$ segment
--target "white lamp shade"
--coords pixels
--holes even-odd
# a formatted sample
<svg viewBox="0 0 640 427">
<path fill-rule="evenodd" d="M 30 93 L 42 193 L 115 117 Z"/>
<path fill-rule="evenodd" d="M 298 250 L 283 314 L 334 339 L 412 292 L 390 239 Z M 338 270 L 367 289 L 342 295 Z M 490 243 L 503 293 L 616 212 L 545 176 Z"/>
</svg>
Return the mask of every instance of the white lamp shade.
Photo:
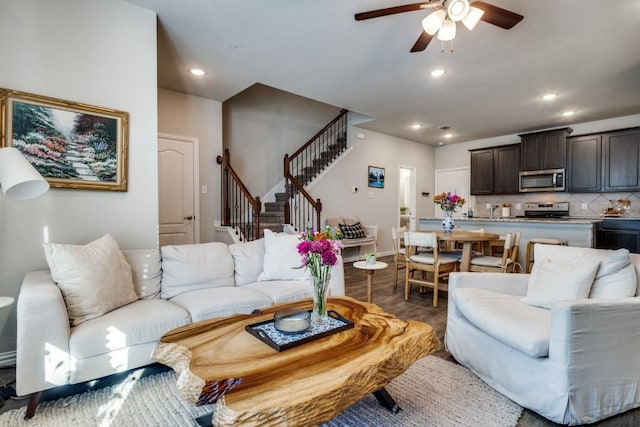
<svg viewBox="0 0 640 427">
<path fill-rule="evenodd" d="M 438 33 L 437 38 L 442 41 L 449 41 L 454 39 L 456 35 L 456 25 L 454 21 L 447 19 L 442 23 L 442 25 Z"/>
<path fill-rule="evenodd" d="M 446 16 L 446 12 L 442 9 L 440 9 L 433 12 L 426 17 L 422 22 L 422 24 L 424 31 L 433 36 L 440 28 Z"/>
<path fill-rule="evenodd" d="M 470 6 L 468 0 L 448 0 L 445 5 L 449 18 L 454 21 L 458 21 L 462 20 L 466 16 L 469 11 Z"/>
<path fill-rule="evenodd" d="M 49 188 L 49 184 L 17 149 L 13 147 L 0 148 L 0 185 L 5 196 L 17 200 L 24 200 L 42 196 Z"/>
<path fill-rule="evenodd" d="M 484 11 L 480 9 L 475 7 L 471 7 L 467 16 L 463 18 L 462 22 L 467 29 L 473 30 L 477 24 L 478 24 L 484 13 Z"/>
</svg>

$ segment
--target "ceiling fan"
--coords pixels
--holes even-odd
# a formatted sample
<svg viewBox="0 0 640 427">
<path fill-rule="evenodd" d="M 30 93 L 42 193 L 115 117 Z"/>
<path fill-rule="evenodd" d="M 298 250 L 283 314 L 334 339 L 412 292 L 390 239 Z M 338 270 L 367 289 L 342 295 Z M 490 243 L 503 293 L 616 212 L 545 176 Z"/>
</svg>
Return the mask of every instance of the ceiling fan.
<svg viewBox="0 0 640 427">
<path fill-rule="evenodd" d="M 425 2 L 409 4 L 370 11 L 355 14 L 355 20 L 359 21 L 407 12 L 421 10 L 428 8 L 435 9 L 422 21 L 423 31 L 409 52 L 417 52 L 425 50 L 436 33 L 438 39 L 443 42 L 454 40 L 456 32 L 456 22 L 461 22 L 470 30 L 474 29 L 480 20 L 497 26 L 504 29 L 510 29 L 522 20 L 524 16 L 479 0 L 472 3 L 467 0 L 433 0 Z"/>
</svg>

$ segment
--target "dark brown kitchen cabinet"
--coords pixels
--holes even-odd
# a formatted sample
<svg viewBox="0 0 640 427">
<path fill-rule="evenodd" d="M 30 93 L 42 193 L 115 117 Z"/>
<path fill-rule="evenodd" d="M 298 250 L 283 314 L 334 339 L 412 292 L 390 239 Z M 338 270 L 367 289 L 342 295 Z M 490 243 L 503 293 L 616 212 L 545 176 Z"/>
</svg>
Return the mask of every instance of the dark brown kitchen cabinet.
<svg viewBox="0 0 640 427">
<path fill-rule="evenodd" d="M 606 133 L 602 135 L 603 158 L 603 191 L 611 192 L 622 191 L 635 191 L 640 190 L 640 128 L 635 128 L 619 131 Z"/>
<path fill-rule="evenodd" d="M 521 170 L 525 171 L 532 170 L 540 170 L 565 168 L 566 142 L 567 136 L 572 132 L 572 128 L 563 128 L 547 131 L 520 135 L 522 144 L 521 153 Z"/>
<path fill-rule="evenodd" d="M 567 138 L 567 184 L 569 192 L 598 192 L 602 190 L 602 137 L 599 135 L 590 135 L 575 137 Z"/>
<path fill-rule="evenodd" d="M 493 194 L 494 181 L 493 174 L 493 148 L 487 148 L 489 149 L 473 150 L 470 155 L 471 157 L 470 163 L 471 167 L 470 174 L 470 195 L 484 195 Z"/>
<path fill-rule="evenodd" d="M 476 150 L 470 150 L 471 155 L 470 192 L 473 195 L 504 194 L 513 194 L 518 193 L 518 176 L 520 168 L 520 144 L 507 145 Z"/>
<path fill-rule="evenodd" d="M 625 248 L 634 253 L 640 253 L 640 221 L 636 220 L 619 220 L 613 219 L 611 220 L 604 220 L 598 223 L 595 228 L 595 247 L 601 249 L 616 249 Z"/>
</svg>

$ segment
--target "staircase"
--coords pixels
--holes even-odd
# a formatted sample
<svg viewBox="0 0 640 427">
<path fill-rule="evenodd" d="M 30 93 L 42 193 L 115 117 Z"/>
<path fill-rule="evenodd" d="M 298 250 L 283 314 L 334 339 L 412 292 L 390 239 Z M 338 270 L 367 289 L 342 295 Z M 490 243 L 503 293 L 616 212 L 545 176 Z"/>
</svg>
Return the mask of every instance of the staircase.
<svg viewBox="0 0 640 427">
<path fill-rule="evenodd" d="M 251 241 L 264 236 L 264 228 L 278 232 L 283 231 L 285 225 L 291 225 L 294 230 L 301 230 L 310 225 L 318 229 L 320 228 L 321 203 L 319 199 L 314 201 L 304 187 L 317 177 L 347 149 L 346 128 L 346 110 L 342 110 L 340 114 L 291 156 L 285 155 L 284 162 L 284 175 L 285 179 L 284 192 L 275 194 L 275 201 L 263 203 L 259 197 L 253 197 L 230 165 L 230 156 L 228 150 L 216 160 L 222 166 L 223 200 L 223 225 L 232 227 L 239 241 Z"/>
</svg>

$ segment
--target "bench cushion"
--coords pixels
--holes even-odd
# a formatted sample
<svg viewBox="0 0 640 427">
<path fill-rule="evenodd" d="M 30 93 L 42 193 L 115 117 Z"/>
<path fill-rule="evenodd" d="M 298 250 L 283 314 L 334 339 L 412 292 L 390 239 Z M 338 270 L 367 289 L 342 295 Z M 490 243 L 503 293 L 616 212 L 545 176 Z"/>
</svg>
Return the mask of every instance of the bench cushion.
<svg viewBox="0 0 640 427">
<path fill-rule="evenodd" d="M 488 290 L 472 288 L 458 288 L 453 291 L 452 296 L 457 308 L 469 322 L 492 337 L 521 352 L 533 357 L 547 357 L 549 353 L 549 347 L 551 324 L 551 310 L 530 306 L 520 301 L 521 296 L 497 293 Z"/>
</svg>

